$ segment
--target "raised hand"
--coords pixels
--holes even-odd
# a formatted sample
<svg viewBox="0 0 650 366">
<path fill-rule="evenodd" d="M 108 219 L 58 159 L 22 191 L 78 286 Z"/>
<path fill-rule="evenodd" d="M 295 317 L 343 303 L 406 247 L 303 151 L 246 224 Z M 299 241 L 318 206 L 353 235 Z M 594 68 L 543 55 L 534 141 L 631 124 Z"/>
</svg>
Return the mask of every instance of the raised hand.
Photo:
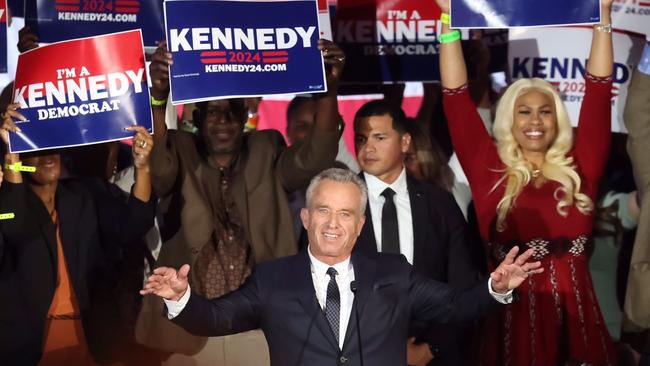
<svg viewBox="0 0 650 366">
<path fill-rule="evenodd" d="M 526 279 L 530 276 L 537 273 L 542 273 L 544 269 L 541 266 L 541 262 L 528 262 L 528 259 L 534 254 L 534 250 L 530 249 L 518 256 L 519 247 L 515 246 L 508 253 L 504 259 L 500 264 L 490 275 L 492 282 L 492 289 L 498 293 L 504 293 L 517 287 Z"/>
<path fill-rule="evenodd" d="M 13 119 L 14 118 L 24 121 L 27 119 L 20 113 L 16 111 L 21 105 L 17 103 L 13 103 L 8 105 L 6 111 L 2 113 L 1 117 L 2 119 L 2 126 L 0 129 L 0 137 L 4 143 L 8 146 L 9 140 L 9 132 L 21 132 L 20 128 L 16 125 Z"/>
<path fill-rule="evenodd" d="M 169 93 L 169 66 L 173 64 L 172 54 L 168 52 L 166 42 L 161 42 L 152 57 L 150 68 L 150 75 L 152 83 L 151 94 L 153 98 L 160 100 L 166 100 Z"/>
<path fill-rule="evenodd" d="M 328 88 L 328 94 L 336 94 L 345 63 L 346 58 L 344 52 L 334 43 L 328 40 L 322 39 L 318 39 L 318 47 L 322 52 L 325 65 L 329 65 L 326 76 Z"/>
<path fill-rule="evenodd" d="M 153 273 L 148 279 L 140 293 L 142 295 L 153 294 L 168 300 L 177 301 L 184 295 L 188 288 L 188 274 L 190 269 L 190 265 L 184 264 L 177 272 L 175 269 L 167 267 L 161 267 L 154 269 Z"/>
<path fill-rule="evenodd" d="M 20 53 L 22 53 L 35 48 L 39 47 L 38 42 L 38 36 L 31 30 L 29 26 L 24 26 L 19 32 L 19 40 L 17 44 L 18 49 Z"/>
<path fill-rule="evenodd" d="M 134 167 L 137 169 L 149 168 L 150 155 L 153 145 L 153 139 L 147 130 L 147 129 L 141 126 L 131 126 L 126 129 L 137 132 L 132 141 L 132 154 Z"/>
</svg>

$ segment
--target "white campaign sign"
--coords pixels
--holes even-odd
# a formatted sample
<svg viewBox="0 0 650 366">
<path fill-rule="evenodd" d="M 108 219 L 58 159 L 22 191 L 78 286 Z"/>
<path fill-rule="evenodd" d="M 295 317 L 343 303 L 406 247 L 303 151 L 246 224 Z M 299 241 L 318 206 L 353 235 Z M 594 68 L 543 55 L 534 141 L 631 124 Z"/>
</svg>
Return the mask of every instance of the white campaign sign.
<svg viewBox="0 0 650 366">
<path fill-rule="evenodd" d="M 612 24 L 614 28 L 638 33 L 650 36 L 650 0 L 614 0 L 612 7 Z"/>
<path fill-rule="evenodd" d="M 542 78 L 556 85 L 565 102 L 573 125 L 577 124 L 585 87 L 584 74 L 591 44 L 592 32 L 591 27 L 556 27 L 554 28 L 540 28 L 512 29 L 508 32 L 510 40 L 508 54 L 509 73 L 513 80 L 531 77 Z M 632 70 L 637 66 L 646 38 L 638 34 L 615 30 L 613 34 L 614 48 L 614 62 L 612 112 L 612 132 L 626 132 L 623 121 L 623 111 Z"/>
</svg>

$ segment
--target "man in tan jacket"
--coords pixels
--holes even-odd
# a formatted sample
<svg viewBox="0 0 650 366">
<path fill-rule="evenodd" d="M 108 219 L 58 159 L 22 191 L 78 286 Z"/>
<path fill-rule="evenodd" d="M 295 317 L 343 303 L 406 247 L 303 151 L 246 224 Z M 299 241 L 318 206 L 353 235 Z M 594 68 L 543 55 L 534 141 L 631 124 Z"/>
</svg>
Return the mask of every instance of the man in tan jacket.
<svg viewBox="0 0 650 366">
<path fill-rule="evenodd" d="M 182 131 L 166 131 L 164 104 L 169 92 L 168 68 L 172 61 L 164 44 L 157 49 L 152 59 L 151 70 L 155 142 L 152 154 L 152 178 L 154 191 L 161 199 L 162 218 L 161 235 L 163 244 L 156 266 L 176 267 L 189 262 L 194 269 L 190 281 L 192 288 L 208 298 L 218 297 L 237 289 L 250 274 L 254 264 L 297 253 L 297 247 L 292 215 L 286 193 L 305 188 L 313 176 L 332 165 L 337 153 L 341 129 L 336 97 L 345 57 L 337 45 L 320 39 L 319 46 L 323 54 L 327 70 L 328 92 L 318 97 L 316 120 L 305 143 L 287 148 L 280 133 L 274 130 L 243 132 L 248 113 L 242 99 L 218 100 L 198 103 L 192 117 L 199 130 L 198 136 Z M 138 342 L 162 351 L 193 356 L 192 364 L 263 364 L 268 358 L 261 333 L 246 336 L 245 359 L 233 360 L 219 351 L 220 346 L 231 350 L 238 346 L 211 339 L 205 348 L 207 338 L 193 336 L 163 317 L 163 300 L 153 297 L 145 297 L 136 330 Z M 183 356 L 173 355 L 166 363 L 171 364 L 185 363 Z M 212 342 L 222 343 L 213 347 Z"/>
<path fill-rule="evenodd" d="M 647 43 L 639 66 L 633 76 L 629 89 L 624 115 L 624 119 L 628 132 L 628 152 L 632 161 L 641 211 L 630 266 L 624 310 L 624 318 L 623 329 L 626 333 L 626 338 L 637 352 L 641 353 L 640 366 L 650 366 L 650 44 Z"/>
</svg>

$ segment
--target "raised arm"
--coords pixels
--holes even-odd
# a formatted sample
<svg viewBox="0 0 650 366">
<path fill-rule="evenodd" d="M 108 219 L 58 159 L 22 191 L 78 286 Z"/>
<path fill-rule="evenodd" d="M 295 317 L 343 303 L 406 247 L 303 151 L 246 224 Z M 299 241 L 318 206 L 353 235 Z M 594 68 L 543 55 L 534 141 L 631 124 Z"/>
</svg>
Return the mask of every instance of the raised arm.
<svg viewBox="0 0 650 366">
<path fill-rule="evenodd" d="M 166 43 L 162 42 L 153 54 L 150 69 L 150 75 L 152 83 L 151 93 L 152 101 L 152 112 L 154 125 L 153 146 L 151 154 L 151 168 L 152 182 L 155 193 L 160 197 L 166 196 L 171 190 L 176 180 L 178 172 L 178 159 L 168 139 L 167 127 L 165 122 L 166 110 L 166 105 L 170 89 L 169 84 L 169 66 L 173 63 L 171 53 L 167 52 L 167 48 Z"/>
<path fill-rule="evenodd" d="M 611 6 L 612 0 L 601 0 L 601 24 L 594 25 L 590 54 L 586 69 L 588 74 L 585 78 L 585 95 L 581 107 L 574 147 L 574 155 L 582 174 L 592 186 L 588 189 L 594 193 L 597 189 L 596 185 L 602 175 L 611 142 L 611 96 L 612 82 L 611 77 L 613 69 L 613 52 L 611 28 Z"/>
<path fill-rule="evenodd" d="M 339 126 L 343 123 L 338 111 L 337 97 L 340 79 L 345 62 L 345 54 L 337 45 L 330 41 L 322 39 L 318 41 L 318 47 L 322 51 L 326 68 L 326 75 L 328 91 L 318 96 L 317 101 L 315 122 L 306 141 L 302 144 L 293 146 L 286 150 L 279 159 L 279 173 L 284 186 L 287 191 L 292 191 L 306 187 L 310 179 L 319 172 L 333 165 L 338 151 L 338 141 L 342 132 Z"/>
<path fill-rule="evenodd" d="M 2 112 L 2 125 L 0 128 L 0 137 L 5 145 L 7 150 L 4 158 L 5 166 L 1 168 L 4 169 L 4 178 L 7 182 L 19 184 L 23 182 L 21 171 L 7 168 L 20 161 L 19 154 L 9 153 L 9 134 L 12 133 L 21 132 L 14 122 L 14 118 L 16 119 L 25 120 L 25 117 L 17 111 L 19 104 L 15 103 L 8 105 L 6 110 Z"/>
<path fill-rule="evenodd" d="M 443 104 L 454 148 L 473 189 L 475 195 L 483 197 L 485 192 L 478 192 L 475 190 L 484 187 L 492 188 L 498 171 L 501 167 L 495 146 L 478 113 L 467 88 L 468 80 L 467 71 L 460 40 L 447 39 L 443 40 L 443 37 L 448 37 L 458 31 L 452 31 L 448 24 L 443 24 L 440 38 L 440 73 L 443 90 Z M 443 13 L 448 14 L 449 10 L 449 0 L 436 0 Z"/>
<path fill-rule="evenodd" d="M 442 87 L 449 89 L 455 89 L 467 84 L 468 81 L 467 70 L 460 41 L 440 43 L 440 72 Z M 435 0 L 444 14 L 449 14 L 450 4 L 449 0 Z M 441 34 L 443 35 L 453 33 L 448 24 L 443 24 Z"/>
<path fill-rule="evenodd" d="M 594 26 L 593 34 L 589 58 L 587 65 L 587 72 L 596 77 L 607 77 L 611 75 L 613 70 L 613 50 L 611 28 L 611 8 L 612 0 L 601 0 L 601 23 Z"/>
</svg>

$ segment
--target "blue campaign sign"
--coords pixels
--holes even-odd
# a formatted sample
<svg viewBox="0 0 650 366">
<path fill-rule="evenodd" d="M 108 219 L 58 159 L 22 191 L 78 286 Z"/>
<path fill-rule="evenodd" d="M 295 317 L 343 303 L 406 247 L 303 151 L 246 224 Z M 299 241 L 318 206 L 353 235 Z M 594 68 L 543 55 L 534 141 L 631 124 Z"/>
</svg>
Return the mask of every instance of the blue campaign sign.
<svg viewBox="0 0 650 366">
<path fill-rule="evenodd" d="M 156 47 L 158 42 L 164 40 L 163 12 L 161 0 L 25 0 L 25 22 L 38 34 L 40 42 L 49 43 L 66 40 L 137 29 L 142 29 L 144 45 L 148 47 Z"/>
<path fill-rule="evenodd" d="M 168 46 L 174 62 L 170 69 L 170 85 L 173 104 L 178 104 L 222 98 L 326 91 L 325 74 L 321 52 L 316 48 L 319 36 L 316 0 L 273 1 L 223 1 L 175 0 L 165 2 L 165 18 Z"/>
<path fill-rule="evenodd" d="M 537 0 L 533 1 L 511 0 L 452 0 L 451 5 L 451 26 L 455 28 L 504 28 L 526 26 L 568 25 L 596 23 L 600 21 L 600 0 Z"/>
<path fill-rule="evenodd" d="M 29 121 L 16 121 L 21 133 L 10 133 L 10 151 L 16 153 L 55 148 L 68 147 L 119 140 L 131 137 L 133 132 L 125 131 L 125 127 L 138 124 L 152 131 L 152 120 L 145 68 L 141 32 L 137 30 L 56 43 L 31 50 L 19 55 L 12 101 L 20 104 L 20 111 Z M 106 50 L 121 50 L 107 57 Z"/>
</svg>

